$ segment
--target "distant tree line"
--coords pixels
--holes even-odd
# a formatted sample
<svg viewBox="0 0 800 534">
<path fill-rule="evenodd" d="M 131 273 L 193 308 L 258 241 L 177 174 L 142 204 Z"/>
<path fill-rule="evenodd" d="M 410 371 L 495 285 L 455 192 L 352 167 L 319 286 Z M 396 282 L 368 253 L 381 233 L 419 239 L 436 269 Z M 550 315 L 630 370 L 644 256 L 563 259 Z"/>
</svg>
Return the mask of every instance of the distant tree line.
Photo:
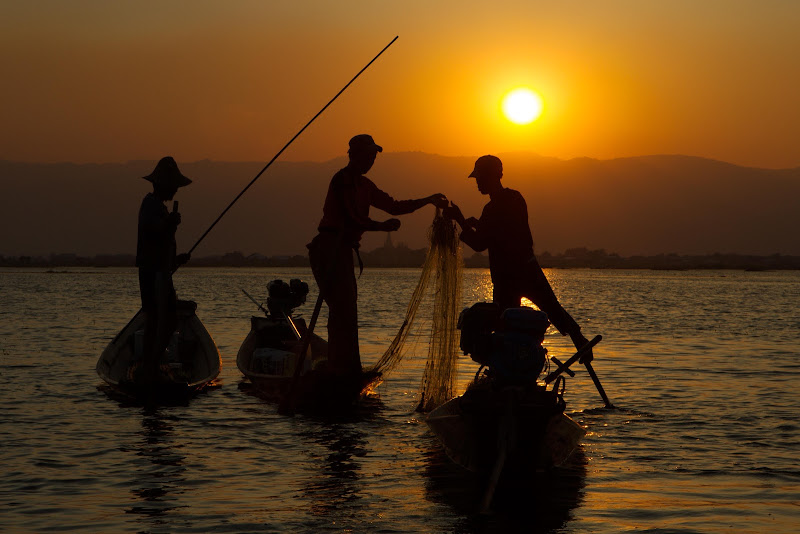
<svg viewBox="0 0 800 534">
<path fill-rule="evenodd" d="M 562 254 L 555 255 L 545 252 L 536 255 L 542 267 L 557 268 L 633 269 L 672 270 L 707 269 L 729 269 L 758 271 L 763 270 L 791 270 L 800 269 L 800 256 L 791 256 L 776 254 L 765 256 L 730 253 L 715 253 L 707 255 L 681 255 L 673 253 L 644 256 L 638 255 L 623 257 L 616 253 L 609 253 L 602 249 L 592 250 L 583 247 L 568 249 Z"/>
<path fill-rule="evenodd" d="M 708 255 L 681 255 L 674 253 L 645 256 L 641 255 L 623 257 L 616 253 L 609 253 L 602 249 L 592 250 L 583 247 L 568 249 L 559 255 L 545 252 L 536 255 L 543 268 L 640 269 L 667 270 L 712 269 L 730 269 L 755 271 L 770 270 L 800 270 L 800 257 L 777 254 L 765 256 L 715 253 Z M 128 254 L 104 254 L 92 256 L 79 256 L 75 254 L 52 254 L 48 256 L 0 256 L 0 267 L 132 267 L 135 263 L 135 256 Z M 215 256 L 193 257 L 188 266 L 201 267 L 309 267 L 307 255 L 268 256 L 257 254 L 246 255 L 237 251 Z M 398 267 L 417 268 L 423 264 L 427 249 L 411 249 L 402 243 L 395 246 L 388 243 L 374 250 L 360 252 L 363 263 L 371 267 Z M 469 268 L 489 268 L 488 258 L 484 253 L 464 254 L 464 267 Z"/>
</svg>

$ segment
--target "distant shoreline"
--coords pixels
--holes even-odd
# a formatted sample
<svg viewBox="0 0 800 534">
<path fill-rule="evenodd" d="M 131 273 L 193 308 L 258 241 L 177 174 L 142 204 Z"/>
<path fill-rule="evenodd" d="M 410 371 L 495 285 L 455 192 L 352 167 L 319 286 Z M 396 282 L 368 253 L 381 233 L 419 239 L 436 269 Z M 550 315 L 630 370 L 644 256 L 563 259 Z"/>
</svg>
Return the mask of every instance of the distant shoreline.
<svg viewBox="0 0 800 534">
<path fill-rule="evenodd" d="M 536 255 L 542 268 L 579 269 L 703 270 L 737 270 L 756 271 L 779 270 L 800 270 L 800 256 L 774 254 L 765 256 L 737 254 L 681 255 L 677 254 L 639 255 L 625 257 L 602 250 L 589 250 L 585 248 L 575 248 L 556 255 L 545 252 Z M 91 256 L 79 256 L 75 254 L 52 254 L 48 256 L 0 256 L 0 267 L 28 268 L 89 267 L 135 267 L 135 256 L 127 254 L 106 254 Z M 304 255 L 282 256 L 245 255 L 239 252 L 233 252 L 218 256 L 194 257 L 187 266 L 194 267 L 309 267 L 308 257 Z M 403 245 L 395 246 L 390 245 L 360 253 L 365 267 L 394 268 L 419 268 L 424 261 L 427 249 L 411 249 Z M 489 268 L 489 263 L 487 255 L 477 253 L 464 258 L 464 268 Z"/>
</svg>

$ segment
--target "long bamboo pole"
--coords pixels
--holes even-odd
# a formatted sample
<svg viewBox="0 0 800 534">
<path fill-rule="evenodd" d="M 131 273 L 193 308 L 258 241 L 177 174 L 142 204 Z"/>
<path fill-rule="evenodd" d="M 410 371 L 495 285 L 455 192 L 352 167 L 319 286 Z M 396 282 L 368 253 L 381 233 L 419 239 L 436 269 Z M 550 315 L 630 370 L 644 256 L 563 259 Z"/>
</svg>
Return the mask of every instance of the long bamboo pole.
<svg viewBox="0 0 800 534">
<path fill-rule="evenodd" d="M 302 128 L 289 140 L 247 185 L 230 203 L 204 233 L 200 237 L 190 249 L 189 253 L 190 255 L 228 211 L 239 199 L 260 177 L 285 150 L 291 145 L 294 140 L 302 134 L 304 130 L 336 100 L 358 77 L 390 47 L 400 36 L 395 36 L 395 38 L 387 45 L 364 67 Z"/>
</svg>

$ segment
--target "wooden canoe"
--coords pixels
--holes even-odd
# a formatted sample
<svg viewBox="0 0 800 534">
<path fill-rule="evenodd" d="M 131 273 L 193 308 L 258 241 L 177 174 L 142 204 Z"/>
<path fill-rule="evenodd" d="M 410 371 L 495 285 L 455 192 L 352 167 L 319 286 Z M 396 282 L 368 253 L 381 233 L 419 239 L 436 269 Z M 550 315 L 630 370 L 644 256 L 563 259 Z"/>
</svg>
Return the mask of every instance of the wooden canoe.
<svg viewBox="0 0 800 534">
<path fill-rule="evenodd" d="M 508 466 L 525 471 L 537 471 L 562 465 L 577 447 L 586 430 L 561 411 L 553 409 L 540 393 L 533 399 L 514 393 L 513 398 L 497 393 L 490 393 L 474 398 L 467 394 L 454 398 L 431 411 L 426 418 L 426 423 L 442 444 L 445 451 L 452 461 L 472 471 L 487 472 L 493 464 L 500 448 L 509 454 Z"/>
<path fill-rule="evenodd" d="M 268 401 L 279 403 L 285 399 L 290 390 L 300 347 L 300 342 L 286 318 L 277 318 L 271 316 L 251 316 L 251 329 L 239 349 L 236 361 L 238 368 L 254 387 L 256 395 Z M 328 342 L 313 332 L 295 394 L 298 411 L 336 411 L 355 405 L 381 382 L 380 376 L 367 377 L 347 383 L 332 377 L 325 372 L 328 348 Z M 306 335 L 306 325 L 302 318 L 292 319 L 300 336 Z"/>
<path fill-rule="evenodd" d="M 221 368 L 220 354 L 213 340 L 195 313 L 196 307 L 195 302 L 179 300 L 177 308 L 178 322 L 176 330 L 159 366 L 159 374 L 153 383 L 143 383 L 139 377 L 134 380 L 134 371 L 141 357 L 141 349 L 146 319 L 145 313 L 140 309 L 136 314 L 108 345 L 101 355 L 96 366 L 97 374 L 115 390 L 128 396 L 153 400 L 180 399 L 188 397 L 206 387 L 219 375 Z"/>
</svg>

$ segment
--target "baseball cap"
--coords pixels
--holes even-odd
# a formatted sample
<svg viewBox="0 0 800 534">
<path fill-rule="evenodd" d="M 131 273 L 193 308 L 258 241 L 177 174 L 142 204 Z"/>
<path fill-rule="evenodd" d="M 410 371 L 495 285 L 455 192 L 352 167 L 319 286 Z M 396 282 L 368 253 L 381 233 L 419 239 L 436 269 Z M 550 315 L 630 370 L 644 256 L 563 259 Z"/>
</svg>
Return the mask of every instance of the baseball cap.
<svg viewBox="0 0 800 534">
<path fill-rule="evenodd" d="M 351 138 L 349 142 L 349 151 L 360 151 L 373 150 L 377 152 L 382 152 L 383 148 L 375 143 L 371 135 L 365 134 L 360 134 Z"/>
<path fill-rule="evenodd" d="M 469 177 L 496 176 L 502 176 L 502 163 L 500 159 L 492 155 L 484 155 L 477 159 L 473 170 Z"/>
</svg>

